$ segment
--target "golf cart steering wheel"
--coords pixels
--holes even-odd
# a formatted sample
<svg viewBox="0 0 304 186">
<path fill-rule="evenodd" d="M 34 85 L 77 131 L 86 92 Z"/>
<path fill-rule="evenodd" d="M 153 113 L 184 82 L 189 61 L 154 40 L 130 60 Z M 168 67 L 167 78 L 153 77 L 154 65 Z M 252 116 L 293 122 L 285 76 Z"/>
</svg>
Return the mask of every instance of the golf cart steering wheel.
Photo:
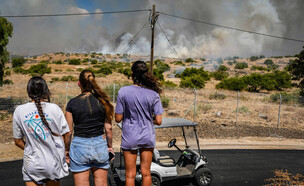
<svg viewBox="0 0 304 186">
<path fill-rule="evenodd" d="M 175 145 L 176 141 L 176 139 L 174 137 L 173 140 L 172 138 L 168 144 L 168 148 L 170 148 Z"/>
</svg>

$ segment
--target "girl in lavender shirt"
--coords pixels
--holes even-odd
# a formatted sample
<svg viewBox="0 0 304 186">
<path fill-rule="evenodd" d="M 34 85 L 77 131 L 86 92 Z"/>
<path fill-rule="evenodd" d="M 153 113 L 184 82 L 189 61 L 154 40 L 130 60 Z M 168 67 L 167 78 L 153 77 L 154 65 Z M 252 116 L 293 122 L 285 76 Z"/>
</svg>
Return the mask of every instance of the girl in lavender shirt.
<svg viewBox="0 0 304 186">
<path fill-rule="evenodd" d="M 124 160 L 126 167 L 126 186 L 131 186 L 135 185 L 136 165 L 137 152 L 139 149 L 140 155 L 140 162 L 142 177 L 142 186 L 151 186 L 151 177 L 150 168 L 152 160 L 153 150 L 155 146 L 155 131 L 154 124 L 161 125 L 162 121 L 162 116 L 163 110 L 160 99 L 159 94 L 161 91 L 158 80 L 148 71 L 146 63 L 142 61 L 137 61 L 131 66 L 133 85 L 121 88 L 118 93 L 115 115 L 116 122 L 122 122 L 122 138 L 121 147 L 123 150 Z"/>
</svg>

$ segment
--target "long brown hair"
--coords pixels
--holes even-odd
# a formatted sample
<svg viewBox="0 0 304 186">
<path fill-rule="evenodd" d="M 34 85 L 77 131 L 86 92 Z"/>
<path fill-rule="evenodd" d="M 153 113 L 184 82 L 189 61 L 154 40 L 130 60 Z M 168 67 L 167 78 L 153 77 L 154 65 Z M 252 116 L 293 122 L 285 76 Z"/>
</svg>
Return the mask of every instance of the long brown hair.
<svg viewBox="0 0 304 186">
<path fill-rule="evenodd" d="M 152 73 L 148 71 L 148 68 L 145 62 L 141 61 L 135 61 L 131 68 L 132 73 L 132 77 L 134 84 L 150 89 L 160 94 L 162 92 L 159 81 L 154 77 Z"/>
<path fill-rule="evenodd" d="M 52 132 L 48 123 L 43 112 L 42 106 L 41 105 L 41 101 L 45 101 L 50 102 L 50 92 L 46 82 L 43 78 L 39 76 L 35 76 L 30 79 L 27 85 L 27 92 L 29 97 L 33 100 L 34 100 L 36 106 L 40 117 L 43 123 L 48 129 L 52 134 L 57 135 Z"/>
<path fill-rule="evenodd" d="M 79 81 L 83 89 L 82 93 L 83 92 L 91 92 L 102 104 L 105 108 L 106 112 L 106 118 L 107 118 L 109 122 L 111 122 L 113 118 L 114 108 L 112 104 L 110 103 L 110 99 L 104 91 L 100 88 L 96 82 L 94 73 L 90 70 L 84 70 L 80 73 L 79 77 Z"/>
</svg>

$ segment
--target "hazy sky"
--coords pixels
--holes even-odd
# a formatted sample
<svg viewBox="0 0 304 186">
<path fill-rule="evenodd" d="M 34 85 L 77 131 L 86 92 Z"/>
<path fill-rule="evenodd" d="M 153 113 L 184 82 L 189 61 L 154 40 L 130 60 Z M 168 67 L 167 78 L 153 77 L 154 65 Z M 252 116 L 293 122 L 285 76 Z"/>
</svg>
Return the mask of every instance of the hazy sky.
<svg viewBox="0 0 304 186">
<path fill-rule="evenodd" d="M 298 0 L 173 0 L 161 0 L 157 1 L 147 0 L 68 0 L 0 0 L 1 16 L 12 15 L 46 14 L 101 12 L 128 10 L 151 9 L 154 3 L 156 7 L 156 11 L 215 24 L 226 26 L 283 37 L 304 40 L 304 24 L 303 20 L 304 14 L 304 0 Z M 149 24 L 144 28 L 128 48 L 128 44 L 148 19 L 150 11 L 119 14 L 112 14 L 81 16 L 29 18 L 7 18 L 14 24 L 14 31 L 8 47 L 9 51 L 14 54 L 31 55 L 54 52 L 84 52 L 121 53 L 125 51 L 130 54 L 150 55 L 150 40 L 151 34 Z M 263 55 L 267 56 L 278 55 L 293 55 L 300 52 L 304 43 L 273 38 L 197 23 L 160 14 L 158 21 L 172 43 L 179 57 L 214 57 Z M 173 57 L 177 56 L 157 23 L 155 33 L 155 55 Z"/>
</svg>

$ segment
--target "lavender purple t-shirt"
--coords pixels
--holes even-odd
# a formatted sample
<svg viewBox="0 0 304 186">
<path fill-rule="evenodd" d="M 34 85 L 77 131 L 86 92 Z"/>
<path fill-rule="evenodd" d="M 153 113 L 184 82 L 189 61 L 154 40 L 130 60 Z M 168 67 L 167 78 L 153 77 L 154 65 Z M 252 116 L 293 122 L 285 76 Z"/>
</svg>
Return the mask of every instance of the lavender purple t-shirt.
<svg viewBox="0 0 304 186">
<path fill-rule="evenodd" d="M 159 94 L 152 90 L 140 87 L 140 86 L 131 85 L 131 86 L 122 87 L 118 93 L 116 108 L 115 113 L 123 115 L 122 128 L 122 134 L 121 149 L 134 150 L 141 148 L 155 148 L 155 130 L 152 115 L 154 114 L 155 116 L 160 115 L 164 112 L 159 95 Z"/>
</svg>

